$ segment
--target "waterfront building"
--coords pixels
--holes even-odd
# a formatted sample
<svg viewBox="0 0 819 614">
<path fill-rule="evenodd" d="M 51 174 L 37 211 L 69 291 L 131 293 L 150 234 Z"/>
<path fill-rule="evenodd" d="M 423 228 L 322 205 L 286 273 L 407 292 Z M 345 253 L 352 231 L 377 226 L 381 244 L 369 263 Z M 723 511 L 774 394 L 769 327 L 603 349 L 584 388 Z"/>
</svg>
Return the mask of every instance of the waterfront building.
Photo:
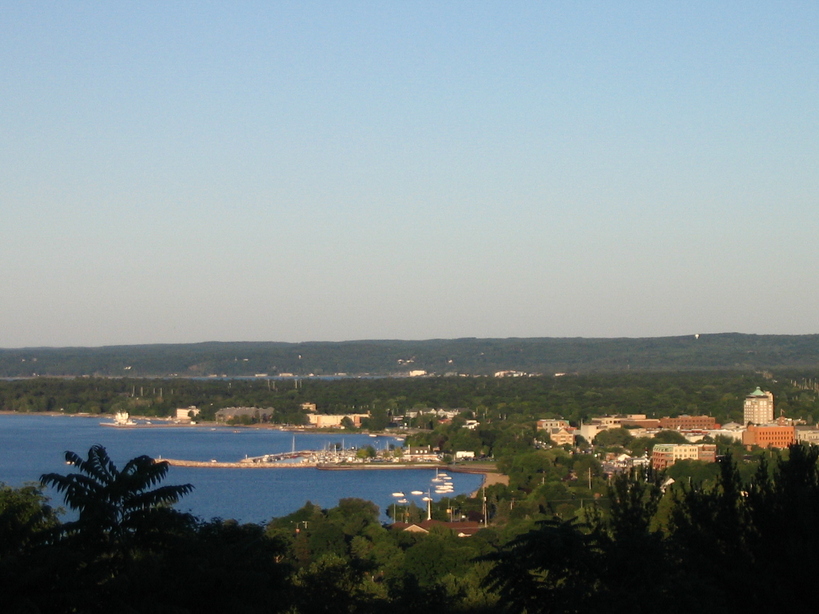
<svg viewBox="0 0 819 614">
<path fill-rule="evenodd" d="M 319 428 L 343 428 L 342 423 L 345 418 L 349 418 L 355 428 L 360 428 L 362 419 L 369 417 L 369 414 L 353 414 L 335 415 L 317 414 L 309 413 L 307 417 L 310 425 Z"/>
<path fill-rule="evenodd" d="M 176 422 L 185 422 L 192 421 L 194 417 L 199 416 L 200 410 L 194 406 L 190 406 L 186 408 L 176 408 Z"/>
<path fill-rule="evenodd" d="M 220 409 L 216 412 L 215 417 L 217 422 L 228 422 L 232 420 L 239 420 L 246 418 L 253 422 L 268 422 L 274 414 L 274 408 L 270 407 L 265 408 L 251 407 L 229 407 Z"/>
<path fill-rule="evenodd" d="M 768 391 L 763 391 L 758 386 L 753 392 L 746 396 L 744 403 L 743 422 L 744 425 L 753 424 L 758 425 L 772 423 L 774 420 L 774 401 L 773 394 Z"/>
<path fill-rule="evenodd" d="M 435 462 L 441 459 L 439 455 L 433 451 L 430 445 L 424 446 L 411 446 L 406 449 L 403 454 L 403 460 L 410 462 Z"/>
</svg>

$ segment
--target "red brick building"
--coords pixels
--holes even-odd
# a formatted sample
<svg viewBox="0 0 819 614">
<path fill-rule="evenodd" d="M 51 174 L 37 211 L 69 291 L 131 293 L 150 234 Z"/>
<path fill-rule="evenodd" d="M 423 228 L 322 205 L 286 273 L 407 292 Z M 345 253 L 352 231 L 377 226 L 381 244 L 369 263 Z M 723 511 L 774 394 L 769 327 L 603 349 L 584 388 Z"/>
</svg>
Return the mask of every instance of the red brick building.
<svg viewBox="0 0 819 614">
<path fill-rule="evenodd" d="M 796 442 L 796 433 L 794 425 L 770 425 L 762 426 L 750 424 L 743 433 L 742 444 L 749 447 L 754 445 L 763 448 L 786 448 Z"/>
<path fill-rule="evenodd" d="M 698 416 L 682 415 L 674 418 L 666 417 L 659 419 L 660 427 L 664 429 L 681 430 L 710 430 L 717 429 L 721 426 L 715 422 L 715 418 L 703 415 Z"/>
</svg>

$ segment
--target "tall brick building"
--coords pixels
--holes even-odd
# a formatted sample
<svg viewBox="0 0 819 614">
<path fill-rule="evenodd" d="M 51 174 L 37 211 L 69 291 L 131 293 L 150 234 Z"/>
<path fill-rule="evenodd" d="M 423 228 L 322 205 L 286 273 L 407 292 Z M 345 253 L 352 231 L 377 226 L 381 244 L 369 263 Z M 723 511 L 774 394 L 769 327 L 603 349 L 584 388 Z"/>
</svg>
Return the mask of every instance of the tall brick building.
<svg viewBox="0 0 819 614">
<path fill-rule="evenodd" d="M 746 396 L 744 403 L 743 425 L 753 424 L 757 425 L 762 424 L 768 424 L 774 422 L 774 403 L 773 394 L 768 391 L 762 391 L 758 386 L 755 391 Z"/>
</svg>

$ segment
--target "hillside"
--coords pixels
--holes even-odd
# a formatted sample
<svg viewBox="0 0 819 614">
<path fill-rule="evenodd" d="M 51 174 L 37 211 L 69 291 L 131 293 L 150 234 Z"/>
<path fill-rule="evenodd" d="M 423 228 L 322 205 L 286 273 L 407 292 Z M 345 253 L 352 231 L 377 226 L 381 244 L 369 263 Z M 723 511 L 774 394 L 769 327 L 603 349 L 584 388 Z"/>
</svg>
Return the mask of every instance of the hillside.
<svg viewBox="0 0 819 614">
<path fill-rule="evenodd" d="M 602 339 L 576 338 L 441 339 L 418 341 L 380 340 L 339 342 L 282 343 L 276 342 L 210 342 L 194 344 L 167 344 L 79 348 L 29 348 L 0 350 L 0 377 L 60 376 L 201 377 L 212 375 L 240 376 L 292 374 L 297 375 L 407 375 L 411 370 L 441 375 L 450 374 L 485 375 L 507 370 L 541 374 L 592 372 L 739 369 L 756 370 L 787 367 L 810 368 L 819 366 L 819 335 L 756 335 L 726 333 L 679 337 Z"/>
</svg>

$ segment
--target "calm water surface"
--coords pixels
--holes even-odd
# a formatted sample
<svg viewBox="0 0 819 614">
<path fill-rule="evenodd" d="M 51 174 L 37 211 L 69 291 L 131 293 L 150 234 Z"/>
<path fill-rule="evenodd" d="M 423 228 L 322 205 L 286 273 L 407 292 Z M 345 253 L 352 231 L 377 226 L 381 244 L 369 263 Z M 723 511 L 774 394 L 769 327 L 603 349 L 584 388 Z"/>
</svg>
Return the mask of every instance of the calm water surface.
<svg viewBox="0 0 819 614">
<path fill-rule="evenodd" d="M 119 468 L 131 458 L 144 454 L 154 457 L 200 460 L 237 461 L 247 456 L 290 451 L 295 436 L 295 449 L 321 449 L 336 442 L 347 447 L 370 445 L 380 448 L 396 442 L 393 438 L 354 434 L 292 433 L 268 430 L 197 427 L 148 428 L 126 429 L 100 426 L 100 418 L 29 415 L 0 415 L 0 481 L 13 486 L 37 480 L 41 474 L 50 472 L 67 473 L 73 468 L 64 464 L 64 452 L 69 449 L 84 457 L 91 445 L 102 444 Z M 341 498 L 356 497 L 372 501 L 380 507 L 384 521 L 386 508 L 395 500 L 390 494 L 399 491 L 426 490 L 434 474 L 434 470 L 358 471 L 323 471 L 316 469 L 228 469 L 171 467 L 165 484 L 192 483 L 196 489 L 180 501 L 177 508 L 207 519 L 215 517 L 234 518 L 242 522 L 261 522 L 293 512 L 309 500 L 325 508 L 335 506 Z M 480 486 L 482 476 L 453 473 L 454 494 L 471 493 Z M 61 503 L 61 496 L 51 493 L 55 503 Z"/>
</svg>

